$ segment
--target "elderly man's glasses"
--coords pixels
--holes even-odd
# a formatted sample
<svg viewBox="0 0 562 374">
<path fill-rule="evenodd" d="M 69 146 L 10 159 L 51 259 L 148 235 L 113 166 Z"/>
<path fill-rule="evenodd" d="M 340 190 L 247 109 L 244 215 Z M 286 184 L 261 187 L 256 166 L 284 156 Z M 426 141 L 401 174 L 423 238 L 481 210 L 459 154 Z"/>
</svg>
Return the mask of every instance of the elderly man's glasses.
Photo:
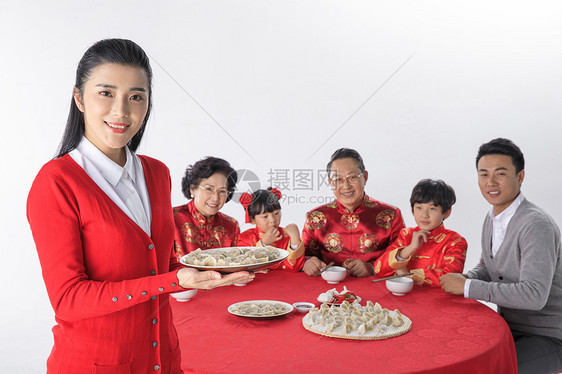
<svg viewBox="0 0 562 374">
<path fill-rule="evenodd" d="M 214 189 L 213 187 L 209 186 L 203 186 L 199 185 L 198 187 L 202 189 L 204 193 L 210 196 L 217 194 L 219 198 L 225 198 L 227 197 L 232 193 L 225 188 Z"/>
<path fill-rule="evenodd" d="M 342 186 L 347 183 L 347 184 L 352 186 L 357 184 L 360 178 L 363 174 L 363 172 L 362 172 L 358 174 L 352 174 L 348 175 L 345 177 L 337 177 L 330 179 L 330 183 L 332 187 L 336 188 Z"/>
</svg>

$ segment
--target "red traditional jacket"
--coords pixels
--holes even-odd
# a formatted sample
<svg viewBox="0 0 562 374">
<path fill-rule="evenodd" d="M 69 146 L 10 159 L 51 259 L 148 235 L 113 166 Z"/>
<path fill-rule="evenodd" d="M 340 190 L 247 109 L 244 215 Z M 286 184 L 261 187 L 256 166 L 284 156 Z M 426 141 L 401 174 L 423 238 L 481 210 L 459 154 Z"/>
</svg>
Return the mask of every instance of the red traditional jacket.
<svg viewBox="0 0 562 374">
<path fill-rule="evenodd" d="M 378 277 L 383 277 L 393 275 L 396 269 L 406 268 L 414 273 L 413 278 L 415 284 L 423 286 L 440 287 L 439 277 L 448 273 L 462 273 L 466 257 L 467 243 L 465 239 L 454 231 L 448 230 L 442 225 L 430 232 L 428 238 L 428 242 L 422 244 L 418 251 L 409 258 L 404 261 L 399 261 L 395 258 L 398 251 L 411 243 L 413 233 L 420 230 L 420 227 L 412 228 L 406 228 L 401 231 L 397 240 L 389 246 L 387 250 L 375 263 L 374 268 L 375 272 Z"/>
<path fill-rule="evenodd" d="M 160 161 L 140 156 L 149 194 L 152 216 L 150 237 L 113 202 L 68 154 L 45 164 L 33 182 L 27 201 L 27 215 L 36 245 L 47 291 L 55 313 L 54 346 L 47 362 L 47 372 L 59 373 L 128 372 L 133 373 L 181 373 L 180 363 L 181 357 L 177 334 L 173 325 L 168 293 L 184 290 L 177 284 L 176 270 L 179 266 L 173 255 L 173 225 L 170 196 L 171 186 L 168 169 Z"/>
<path fill-rule="evenodd" d="M 375 200 L 365 195 L 363 201 L 351 212 L 336 200 L 328 204 L 323 205 L 307 213 L 302 236 L 307 255 L 318 257 L 327 263 L 333 260 L 338 266 L 350 258 L 359 259 L 367 262 L 376 260 L 397 237 L 404 224 L 400 210 L 397 208 Z"/>
<path fill-rule="evenodd" d="M 291 250 L 290 237 L 285 233 L 282 227 L 277 228 L 283 237 L 279 240 L 269 245 L 278 248 L 289 250 L 289 256 L 282 262 L 271 268 L 274 269 L 282 269 L 297 272 L 303 268 L 305 260 L 304 252 L 304 246 L 302 240 L 297 249 Z M 263 237 L 264 233 L 256 227 L 247 230 L 240 234 L 238 245 L 241 246 L 263 246 L 261 239 Z"/>
<path fill-rule="evenodd" d="M 237 220 L 229 216 L 219 212 L 210 218 L 207 218 L 197 210 L 192 199 L 188 204 L 173 208 L 173 213 L 175 225 L 175 251 L 178 258 L 199 248 L 203 250 L 207 249 L 225 247 L 237 246 L 240 232 L 239 226 Z"/>
</svg>

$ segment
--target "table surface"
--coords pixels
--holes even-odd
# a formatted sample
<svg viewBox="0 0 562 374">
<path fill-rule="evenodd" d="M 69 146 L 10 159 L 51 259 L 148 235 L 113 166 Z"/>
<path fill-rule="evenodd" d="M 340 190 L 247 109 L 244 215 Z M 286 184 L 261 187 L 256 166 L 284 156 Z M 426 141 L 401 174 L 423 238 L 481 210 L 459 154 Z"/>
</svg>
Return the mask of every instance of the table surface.
<svg viewBox="0 0 562 374">
<path fill-rule="evenodd" d="M 516 358 L 514 345 L 508 325 L 496 312 L 479 302 L 445 294 L 442 290 L 416 287 L 405 296 L 395 296 L 386 289 L 384 281 L 372 283 L 372 278 L 348 278 L 336 285 L 329 284 L 320 277 L 310 277 L 303 273 L 293 273 L 276 270 L 265 274 L 256 274 L 254 281 L 243 287 L 230 286 L 207 291 L 200 290 L 191 301 L 181 303 L 170 297 L 182 353 L 182 367 L 186 372 L 215 373 L 261 372 L 276 373 L 298 372 L 303 373 L 482 373 L 516 373 Z M 412 320 L 412 328 L 408 333 L 391 339 L 362 341 L 325 337 L 306 330 L 302 325 L 304 314 L 296 311 L 281 317 L 259 320 L 232 315 L 227 310 L 228 306 L 236 302 L 252 300 L 275 300 L 290 303 L 305 301 L 319 305 L 317 298 L 319 294 L 335 287 L 340 292 L 344 286 L 362 298 L 362 306 L 369 300 L 380 303 L 382 307 L 391 310 L 397 309 Z"/>
</svg>

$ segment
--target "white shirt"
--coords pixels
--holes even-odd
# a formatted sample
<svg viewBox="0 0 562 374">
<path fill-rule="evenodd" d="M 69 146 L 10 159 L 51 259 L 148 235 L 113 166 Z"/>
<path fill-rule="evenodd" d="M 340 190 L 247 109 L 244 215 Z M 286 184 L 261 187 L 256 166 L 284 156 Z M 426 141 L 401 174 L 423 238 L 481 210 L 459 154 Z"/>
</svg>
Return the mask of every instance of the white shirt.
<svg viewBox="0 0 562 374">
<path fill-rule="evenodd" d="M 511 219 L 514 215 L 517 209 L 521 203 L 524 197 L 520 192 L 517 197 L 504 211 L 497 215 L 496 216 L 493 208 L 490 210 L 489 215 L 492 220 L 493 227 L 492 242 L 492 256 L 496 257 L 495 256 L 498 250 L 503 242 L 506 233 L 507 227 Z"/>
<path fill-rule="evenodd" d="M 122 167 L 114 162 L 96 147 L 87 139 L 83 137 L 79 145 L 73 150 L 69 154 L 77 164 L 81 166 L 88 175 L 120 209 L 150 236 L 151 216 L 150 202 L 145 177 L 140 159 L 126 147 L 126 165 Z"/>
<path fill-rule="evenodd" d="M 521 191 L 514 201 L 503 211 L 496 216 L 493 206 L 488 214 L 492 220 L 492 256 L 495 257 L 500 247 L 504 240 L 508 225 L 524 198 Z M 466 279 L 464 287 L 464 297 L 468 299 L 468 293 L 470 282 L 470 280 Z"/>
</svg>

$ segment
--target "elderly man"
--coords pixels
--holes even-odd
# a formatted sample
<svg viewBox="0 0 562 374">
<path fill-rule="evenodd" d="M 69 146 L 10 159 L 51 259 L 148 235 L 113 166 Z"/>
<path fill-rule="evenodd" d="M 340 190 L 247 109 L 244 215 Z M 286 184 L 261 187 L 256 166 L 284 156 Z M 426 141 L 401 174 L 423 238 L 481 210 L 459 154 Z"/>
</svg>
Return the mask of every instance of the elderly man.
<svg viewBox="0 0 562 374">
<path fill-rule="evenodd" d="M 368 177 L 362 158 L 357 151 L 345 147 L 334 152 L 327 166 L 327 170 L 331 187 L 336 198 L 333 202 L 321 206 L 307 213 L 302 238 L 308 258 L 304 266 L 305 273 L 311 276 L 318 276 L 322 267 L 332 261 L 337 265 L 341 265 L 347 268 L 352 276 L 365 277 L 374 274 L 373 263 L 397 237 L 400 231 L 405 226 L 399 209 L 368 197 L 364 190 Z"/>
<path fill-rule="evenodd" d="M 525 175 L 523 153 L 510 140 L 499 138 L 482 145 L 479 150 L 476 161 L 479 186 L 484 197 L 493 207 L 484 220 L 482 236 L 482 252 L 480 263 L 465 275 L 450 273 L 441 277 L 440 282 L 445 292 L 462 295 L 467 298 L 489 301 L 498 305 L 498 310 L 511 328 L 516 348 L 519 373 L 552 373 L 562 370 L 562 264 L 560 234 L 559 228 L 550 216 L 537 206 L 525 199 L 520 190 Z"/>
</svg>

